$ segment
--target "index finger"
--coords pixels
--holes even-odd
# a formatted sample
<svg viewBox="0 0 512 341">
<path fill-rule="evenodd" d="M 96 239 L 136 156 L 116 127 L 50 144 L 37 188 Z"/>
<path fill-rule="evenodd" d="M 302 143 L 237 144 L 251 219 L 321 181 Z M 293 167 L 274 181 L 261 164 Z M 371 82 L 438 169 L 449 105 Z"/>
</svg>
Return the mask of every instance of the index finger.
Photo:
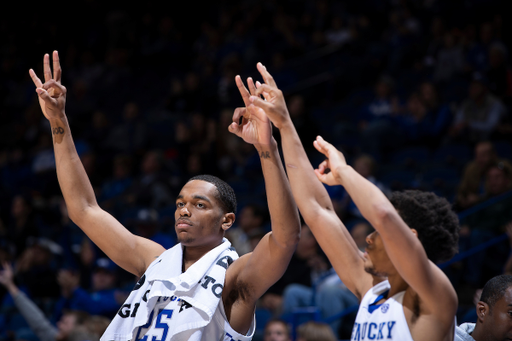
<svg viewBox="0 0 512 341">
<path fill-rule="evenodd" d="M 45 54 L 44 56 L 43 63 L 43 67 L 45 82 L 47 82 L 52 79 L 52 75 L 50 65 L 50 58 L 48 54 Z"/>
<path fill-rule="evenodd" d="M 61 69 L 59 56 L 57 51 L 54 51 L 53 54 L 53 78 L 55 81 L 60 83 L 61 79 L 62 69 Z"/>
<path fill-rule="evenodd" d="M 265 66 L 260 62 L 257 64 L 257 68 L 261 75 L 265 83 L 271 86 L 277 87 L 277 86 L 273 78 L 267 70 Z"/>
<path fill-rule="evenodd" d="M 41 88 L 43 85 L 43 84 L 39 78 L 37 76 L 34 70 L 32 69 L 30 69 L 29 72 L 29 74 L 34 83 L 37 88 Z"/>
<path fill-rule="evenodd" d="M 239 75 L 238 74 L 235 78 L 235 81 L 243 100 L 245 105 L 248 106 L 251 102 L 249 101 L 250 95 L 249 91 L 247 89 L 244 84 Z"/>
</svg>

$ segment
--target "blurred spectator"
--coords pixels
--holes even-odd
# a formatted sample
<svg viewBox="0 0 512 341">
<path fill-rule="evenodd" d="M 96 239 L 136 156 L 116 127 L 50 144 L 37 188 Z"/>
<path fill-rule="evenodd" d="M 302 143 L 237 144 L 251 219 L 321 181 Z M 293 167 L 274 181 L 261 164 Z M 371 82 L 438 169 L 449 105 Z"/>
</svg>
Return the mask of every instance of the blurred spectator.
<svg viewBox="0 0 512 341">
<path fill-rule="evenodd" d="M 12 242 L 15 248 L 16 256 L 20 256 L 27 245 L 27 242 L 30 237 L 39 237 L 39 228 L 38 228 L 36 215 L 30 201 L 29 197 L 22 195 L 17 195 L 13 197 L 10 214 L 11 213 L 9 222 L 7 224 L 7 233 L 6 238 Z"/>
<path fill-rule="evenodd" d="M 441 102 L 437 88 L 432 82 L 426 81 L 419 84 L 419 97 L 427 111 L 426 119 L 420 122 L 421 130 L 429 137 L 422 141 L 424 144 L 434 148 L 438 146 L 440 142 L 444 137 L 452 122 L 452 113 L 448 104 Z"/>
<path fill-rule="evenodd" d="M 104 140 L 105 142 L 104 146 L 116 153 L 131 153 L 136 155 L 140 155 L 141 151 L 146 147 L 148 139 L 148 134 L 146 122 L 141 116 L 140 112 L 140 108 L 138 104 L 134 102 L 129 102 L 124 105 L 123 112 L 122 121 L 114 126 Z"/>
<path fill-rule="evenodd" d="M 489 89 L 491 93 L 498 97 L 507 104 L 511 104 L 510 100 L 512 96 L 512 71 L 507 62 L 507 50 L 505 45 L 500 42 L 494 42 L 489 48 L 489 67 L 486 72 L 487 77 L 489 81 Z"/>
<path fill-rule="evenodd" d="M 54 327 L 46 317 L 43 311 L 24 293 L 18 288 L 14 282 L 14 277 L 12 268 L 7 262 L 3 262 L 3 271 L 0 271 L 0 284 L 6 287 L 12 297 L 17 308 L 26 321 L 37 338 L 42 341 L 52 341 L 91 340 L 99 340 L 101 329 L 93 325 L 94 321 L 90 322 L 91 329 L 86 327 L 89 319 L 89 315 L 82 311 L 66 311 Z M 86 338 L 75 339 L 77 333 L 83 334 L 81 336 Z"/>
<path fill-rule="evenodd" d="M 284 320 L 278 319 L 270 319 L 265 326 L 264 333 L 263 341 L 292 341 L 290 332 L 289 328 L 287 324 Z"/>
<path fill-rule="evenodd" d="M 281 278 L 274 285 L 270 287 L 260 300 L 262 307 L 269 310 L 275 316 L 279 316 L 283 309 L 283 295 L 287 286 L 291 284 L 298 284 L 310 288 L 314 282 L 327 272 L 330 267 L 326 258 L 321 252 L 317 242 L 312 233 L 307 225 L 302 224 L 301 237 L 296 250 L 291 260 L 287 269 Z"/>
<path fill-rule="evenodd" d="M 158 212 L 154 209 L 143 208 L 137 211 L 137 215 L 134 220 L 129 222 L 128 227 L 133 230 L 135 234 L 148 239 L 152 240 L 157 243 L 161 245 L 166 249 L 171 248 L 176 243 L 175 239 L 171 237 L 168 233 L 164 233 L 161 229 L 161 224 L 159 220 L 159 216 Z"/>
<path fill-rule="evenodd" d="M 321 322 L 310 321 L 300 325 L 297 329 L 297 341 L 335 341 L 338 340 L 330 328 L 328 324 Z"/>
<path fill-rule="evenodd" d="M 234 226 L 229 229 L 226 233 L 226 238 L 230 241 L 237 251 L 238 255 L 242 255 L 253 251 L 256 244 L 253 240 L 254 237 L 261 238 L 266 233 L 265 224 L 267 221 L 268 212 L 259 205 L 257 204 L 248 204 L 241 209 L 238 215 Z"/>
<path fill-rule="evenodd" d="M 470 207 L 480 201 L 485 192 L 484 182 L 487 171 L 497 160 L 497 155 L 492 142 L 488 141 L 484 141 L 477 144 L 474 149 L 474 158 L 470 163 L 466 165 L 458 188 L 456 202 L 455 204 L 458 210 L 462 210 Z"/>
<path fill-rule="evenodd" d="M 461 245 L 462 251 L 472 248 L 493 238 L 505 232 L 506 227 L 508 223 L 512 222 L 512 197 L 508 196 L 502 200 L 498 201 L 492 205 L 483 207 L 479 210 L 465 218 L 462 222 L 461 233 L 462 238 Z M 466 283 L 476 288 L 481 285 L 482 273 L 485 266 L 485 271 L 494 275 L 501 273 L 506 261 L 509 251 L 508 244 L 504 243 L 493 245 L 493 249 L 486 249 L 484 255 L 478 254 L 468 257 L 467 262 L 467 269 L 465 275 Z M 485 184 L 486 192 L 483 200 L 494 198 L 512 190 L 512 165 L 506 161 L 499 161 L 489 167 L 486 173 L 486 182 Z"/>
<path fill-rule="evenodd" d="M 488 91 L 488 80 L 480 73 L 473 74 L 473 79 L 469 87 L 469 97 L 462 102 L 456 114 L 450 133 L 452 139 L 456 141 L 461 141 L 467 143 L 474 143 L 488 138 L 492 135 L 501 119 L 506 114 L 506 110 L 502 102 Z"/>
<path fill-rule="evenodd" d="M 443 47 L 438 52 L 436 58 L 435 67 L 433 75 L 433 80 L 436 82 L 445 82 L 450 80 L 462 73 L 465 64 L 463 48 L 458 42 L 456 36 L 451 32 L 449 32 L 444 35 Z"/>
<path fill-rule="evenodd" d="M 319 134 L 318 125 L 311 117 L 308 111 L 304 96 L 298 95 L 292 95 L 287 101 L 287 105 L 289 112 L 291 118 L 303 144 L 305 148 L 308 153 L 314 149 L 313 142 Z"/>
<path fill-rule="evenodd" d="M 375 86 L 375 96 L 373 100 L 364 106 L 360 117 L 359 126 L 361 133 L 362 147 L 364 151 L 378 157 L 381 153 L 390 149 L 398 147 L 403 141 L 401 132 L 395 123 L 395 119 L 398 108 L 398 99 L 394 94 L 394 81 L 388 76 L 383 76 L 377 82 Z"/>
<path fill-rule="evenodd" d="M 331 27 L 326 32 L 326 40 L 331 44 L 342 46 L 351 41 L 353 37 L 351 31 L 345 24 L 340 16 L 334 16 L 331 22 Z"/>
<path fill-rule="evenodd" d="M 131 156 L 127 154 L 118 154 L 112 161 L 112 174 L 111 178 L 104 181 L 98 201 L 107 209 L 112 209 L 121 204 L 122 198 L 121 196 L 132 186 L 133 180 L 132 170 L 133 166 L 133 160 Z"/>
<path fill-rule="evenodd" d="M 61 297 L 56 304 L 55 311 L 56 319 L 59 315 L 59 313 L 67 309 L 85 311 L 93 315 L 101 315 L 110 318 L 114 316 L 128 294 L 117 289 L 118 268 L 112 261 L 107 258 L 99 258 L 96 262 L 96 266 L 92 273 L 91 290 L 88 292 L 79 286 L 80 280 L 80 273 L 72 269 L 61 269 L 58 276 L 58 280 L 61 287 Z"/>
<path fill-rule="evenodd" d="M 488 56 L 489 47 L 492 43 L 496 41 L 495 34 L 493 26 L 491 22 L 485 22 L 480 25 L 479 38 L 475 43 L 470 46 L 466 54 L 466 58 L 472 71 L 476 71 L 483 72 L 488 66 L 489 61 Z"/>
<path fill-rule="evenodd" d="M 15 267 L 16 275 L 21 285 L 25 287 L 30 295 L 34 299 L 56 299 L 59 295 L 59 288 L 56 277 L 57 272 L 60 263 L 57 258 L 62 254 L 62 248 L 54 242 L 46 238 L 30 238 L 27 247 L 23 249 L 22 253 L 18 258 Z M 33 280 L 37 277 L 37 281 Z"/>
<path fill-rule="evenodd" d="M 491 166 L 487 172 L 485 187 L 486 193 L 484 199 L 495 197 L 505 193 L 512 189 L 512 165 L 507 161 L 503 160 L 496 163 Z"/>
<path fill-rule="evenodd" d="M 140 174 L 134 178 L 132 183 L 125 194 L 128 204 L 137 206 L 141 206 L 159 209 L 169 205 L 174 204 L 175 198 L 171 189 L 170 178 L 170 174 L 166 172 L 162 153 L 157 150 L 150 150 L 145 153 L 140 168 Z"/>
</svg>

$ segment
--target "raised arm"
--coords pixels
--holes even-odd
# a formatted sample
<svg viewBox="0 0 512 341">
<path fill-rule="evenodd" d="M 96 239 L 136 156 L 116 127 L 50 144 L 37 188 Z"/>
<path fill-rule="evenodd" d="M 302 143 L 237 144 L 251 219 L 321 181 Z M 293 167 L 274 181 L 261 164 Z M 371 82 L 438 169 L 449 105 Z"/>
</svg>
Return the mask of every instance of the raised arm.
<svg viewBox="0 0 512 341">
<path fill-rule="evenodd" d="M 330 198 L 324 186 L 317 178 L 288 112 L 283 94 L 277 87 L 272 77 L 262 64 L 258 64 L 258 69 L 262 76 L 265 83 L 257 88 L 257 95 L 264 95 L 266 100 L 262 100 L 259 96 L 251 96 L 250 99 L 253 104 L 263 109 L 269 118 L 280 131 L 285 163 L 294 198 L 305 221 L 310 228 L 318 242 L 343 282 L 354 294 L 360 298 L 373 286 L 373 277 L 364 271 L 363 258 L 350 234 L 335 212 Z"/>
<path fill-rule="evenodd" d="M 229 130 L 249 143 L 254 145 L 260 157 L 263 174 L 265 181 L 265 186 L 271 222 L 272 231 L 262 238 L 252 253 L 244 255 L 239 263 L 244 265 L 238 275 L 238 282 L 245 283 L 251 283 L 251 293 L 253 304 L 272 285 L 283 275 L 294 252 L 300 236 L 300 223 L 298 211 L 294 201 L 278 151 L 276 142 L 272 136 L 271 122 L 262 110 L 250 104 L 249 99 L 250 94 L 238 75 L 235 80 L 247 107 L 236 109 L 233 116 L 233 123 L 229 126 Z M 249 78 L 248 85 L 252 93 L 256 91 L 253 81 Z"/>
<path fill-rule="evenodd" d="M 394 207 L 384 194 L 373 184 L 359 174 L 351 167 L 347 165 L 341 152 L 319 136 L 314 143 L 315 147 L 328 158 L 315 171 L 320 180 L 331 185 L 337 183 L 344 187 L 362 214 L 378 232 L 382 240 L 388 256 L 393 265 L 401 276 L 419 297 L 425 309 L 434 315 L 443 317 L 442 321 L 451 324 L 457 307 L 457 297 L 454 289 L 446 275 L 432 262 L 428 258 L 424 248 L 419 239 L 416 230 L 410 228 L 402 219 Z"/>
<path fill-rule="evenodd" d="M 121 267 L 136 275 L 141 275 L 153 260 L 164 251 L 163 247 L 156 243 L 138 236 L 134 235 L 125 228 L 113 217 L 98 206 L 92 187 L 75 148 L 67 118 L 65 113 L 66 89 L 61 83 L 61 77 L 62 73 L 58 53 L 53 51 L 53 75 L 50 65 L 50 56 L 46 53 L 43 62 L 45 84 L 40 80 L 32 69 L 28 71 L 35 85 L 42 111 L 50 123 L 53 139 L 58 181 L 66 203 L 70 217 L 105 254 Z"/>
</svg>

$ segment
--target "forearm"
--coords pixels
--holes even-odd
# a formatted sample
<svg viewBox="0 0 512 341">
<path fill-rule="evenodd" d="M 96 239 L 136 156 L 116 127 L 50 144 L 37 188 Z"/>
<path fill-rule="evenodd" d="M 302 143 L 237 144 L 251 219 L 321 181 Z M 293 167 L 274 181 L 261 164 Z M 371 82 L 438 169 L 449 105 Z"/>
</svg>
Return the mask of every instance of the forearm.
<svg viewBox="0 0 512 341">
<path fill-rule="evenodd" d="M 287 246 L 295 246 L 298 241 L 300 234 L 300 222 L 297 207 L 294 200 L 286 174 L 282 165 L 275 140 L 272 141 L 271 145 L 261 145 L 255 146 L 259 154 L 264 178 L 265 180 L 265 186 L 272 227 L 272 236 L 280 245 Z"/>
<path fill-rule="evenodd" d="M 302 215 L 306 221 L 316 217 L 316 215 L 323 211 L 334 211 L 331 199 L 323 184 L 318 180 L 314 172 L 314 169 L 309 160 L 301 141 L 295 128 L 291 120 L 280 129 L 281 135 L 281 140 L 286 168 L 292 191 L 296 202 Z"/>
<path fill-rule="evenodd" d="M 49 340 L 55 340 L 55 336 L 57 335 L 58 331 L 49 321 L 43 313 L 37 306 L 34 302 L 29 299 L 25 294 L 21 292 L 17 292 L 17 294 L 13 295 L 13 299 L 16 306 L 32 330 L 40 340 L 44 341 Z"/>
<path fill-rule="evenodd" d="M 382 224 L 383 220 L 396 211 L 391 203 L 381 190 L 376 186 L 358 173 L 351 166 L 343 166 L 343 168 L 338 171 L 338 181 L 345 189 L 366 220 L 378 230 Z"/>
<path fill-rule="evenodd" d="M 74 220 L 80 220 L 85 210 L 90 207 L 97 205 L 94 192 L 84 168 L 78 155 L 73 141 L 69 125 L 66 116 L 58 118 L 52 118 L 50 121 L 55 155 L 57 175 L 61 190 L 65 200 L 70 217 Z"/>
</svg>

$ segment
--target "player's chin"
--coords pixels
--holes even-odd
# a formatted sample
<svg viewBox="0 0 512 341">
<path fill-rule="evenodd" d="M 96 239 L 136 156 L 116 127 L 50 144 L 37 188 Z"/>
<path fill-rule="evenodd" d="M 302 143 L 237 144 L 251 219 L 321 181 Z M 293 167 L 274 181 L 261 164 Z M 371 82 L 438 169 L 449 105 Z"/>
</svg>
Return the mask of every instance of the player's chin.
<svg viewBox="0 0 512 341">
<path fill-rule="evenodd" d="M 177 241 L 183 245 L 186 246 L 190 246 L 193 244 L 194 240 L 195 239 L 189 236 L 185 236 L 181 234 L 178 234 L 177 237 Z"/>
</svg>

